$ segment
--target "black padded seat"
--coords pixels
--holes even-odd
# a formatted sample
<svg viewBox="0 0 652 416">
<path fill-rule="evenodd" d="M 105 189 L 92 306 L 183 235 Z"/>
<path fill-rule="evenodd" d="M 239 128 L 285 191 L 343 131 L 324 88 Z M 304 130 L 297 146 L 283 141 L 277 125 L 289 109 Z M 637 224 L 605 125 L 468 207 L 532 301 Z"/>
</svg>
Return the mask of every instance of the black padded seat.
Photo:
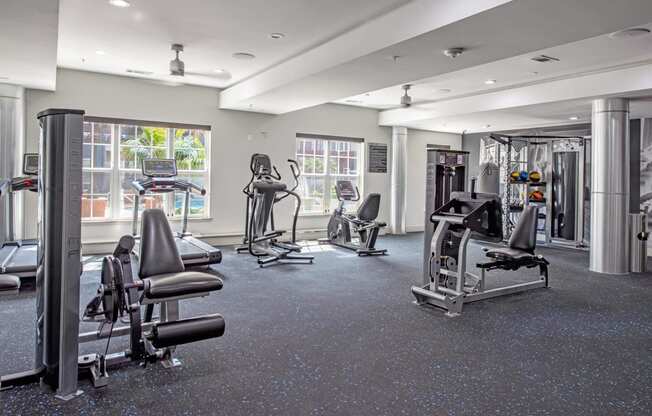
<svg viewBox="0 0 652 416">
<path fill-rule="evenodd" d="M 538 216 L 538 207 L 531 205 L 527 205 L 524 209 L 514 230 L 508 242 L 508 247 L 504 248 L 500 248 L 490 249 L 486 251 L 486 256 L 492 258 L 503 260 L 523 260 L 534 257 L 534 251 L 536 247 L 536 232 Z"/>
<path fill-rule="evenodd" d="M 533 257 L 533 255 L 529 253 L 522 250 L 515 249 L 509 248 L 497 248 L 486 251 L 486 257 L 493 258 L 503 260 L 521 260 Z"/>
<path fill-rule="evenodd" d="M 223 281 L 217 276 L 207 273 L 201 272 L 189 271 L 187 272 L 173 273 L 156 275 L 148 278 L 145 293 L 146 298 L 151 299 L 158 299 L 189 295 L 219 290 L 223 287 Z"/>
<path fill-rule="evenodd" d="M 193 271 L 186 271 L 175 243 L 173 234 L 164 212 L 159 209 L 148 209 L 143 212 L 142 217 L 139 276 L 145 283 L 145 297 L 151 299 L 159 299 L 203 293 L 222 289 L 223 283 L 220 278 L 212 274 Z"/>
<path fill-rule="evenodd" d="M 4 292 L 14 292 L 20 289 L 20 280 L 18 276 L 12 275 L 0 275 L 0 295 Z"/>
</svg>

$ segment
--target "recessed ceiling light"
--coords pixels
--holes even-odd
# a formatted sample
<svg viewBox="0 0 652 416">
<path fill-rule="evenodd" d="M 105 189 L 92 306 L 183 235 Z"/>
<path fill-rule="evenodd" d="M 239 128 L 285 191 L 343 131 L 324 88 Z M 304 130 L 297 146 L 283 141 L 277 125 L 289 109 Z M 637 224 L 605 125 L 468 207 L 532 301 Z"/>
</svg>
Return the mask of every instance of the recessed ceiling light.
<svg viewBox="0 0 652 416">
<path fill-rule="evenodd" d="M 640 27 L 638 28 L 631 28 L 615 32 L 610 34 L 609 37 L 613 39 L 624 39 L 646 35 L 650 33 L 650 29 Z"/>
<path fill-rule="evenodd" d="M 221 68 L 216 68 L 218 69 L 214 69 L 214 72 L 219 74 L 223 74 L 229 72 L 227 71 L 226 70 Z"/>
<path fill-rule="evenodd" d="M 102 50 L 97 50 L 94 52 L 98 55 L 102 56 L 106 54 L 106 52 Z"/>
<path fill-rule="evenodd" d="M 495 84 L 497 81 L 494 79 L 489 79 L 484 82 L 485 84 L 490 85 Z"/>
<path fill-rule="evenodd" d="M 278 32 L 273 32 L 275 33 L 272 33 L 268 36 L 272 39 L 281 39 L 285 37 L 286 36 L 282 33 Z"/>
<path fill-rule="evenodd" d="M 568 119 L 572 121 L 576 121 L 579 120 L 580 117 L 578 116 L 570 116 Z"/>
<path fill-rule="evenodd" d="M 129 7 L 131 4 L 126 0 L 109 0 L 109 3 L 114 6 L 116 7 L 125 8 Z"/>
<path fill-rule="evenodd" d="M 452 90 L 447 88 L 444 88 L 440 89 L 436 92 L 443 93 L 450 93 L 451 91 Z"/>
<path fill-rule="evenodd" d="M 237 52 L 237 53 L 232 54 L 233 58 L 241 60 L 251 60 L 255 58 L 255 55 L 250 53 L 242 52 Z"/>
</svg>

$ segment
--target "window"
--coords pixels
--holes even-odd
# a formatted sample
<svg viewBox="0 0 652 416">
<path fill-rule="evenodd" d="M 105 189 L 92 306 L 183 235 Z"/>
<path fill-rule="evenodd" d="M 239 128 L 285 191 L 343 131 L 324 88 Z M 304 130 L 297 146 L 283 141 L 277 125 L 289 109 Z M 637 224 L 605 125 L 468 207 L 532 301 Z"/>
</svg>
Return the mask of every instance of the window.
<svg viewBox="0 0 652 416">
<path fill-rule="evenodd" d="M 105 119 L 86 117 L 84 124 L 84 135 L 82 216 L 86 220 L 105 220 L 129 218 L 133 215 L 135 196 L 132 182 L 141 177 L 142 160 L 149 158 L 175 158 L 177 163 L 178 177 L 195 183 L 207 189 L 207 194 L 203 196 L 191 194 L 189 217 L 208 217 L 210 126 L 192 126 Z M 169 216 L 181 216 L 183 212 L 184 193 L 147 195 L 141 198 L 140 208 L 163 208 Z"/>
<path fill-rule="evenodd" d="M 337 180 L 349 180 L 362 191 L 362 140 L 341 138 L 318 135 L 297 134 L 296 145 L 296 158 L 302 171 L 300 191 L 302 201 L 301 214 L 327 214 L 337 207 L 338 202 L 335 191 L 335 184 Z"/>
</svg>

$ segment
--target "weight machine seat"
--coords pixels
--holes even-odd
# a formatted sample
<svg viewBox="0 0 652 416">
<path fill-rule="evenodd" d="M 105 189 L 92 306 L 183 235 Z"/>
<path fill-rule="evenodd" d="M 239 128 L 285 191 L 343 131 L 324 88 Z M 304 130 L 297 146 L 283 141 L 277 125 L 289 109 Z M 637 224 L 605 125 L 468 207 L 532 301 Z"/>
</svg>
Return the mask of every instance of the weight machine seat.
<svg viewBox="0 0 652 416">
<path fill-rule="evenodd" d="M 146 209 L 142 215 L 139 276 L 145 284 L 145 297 L 152 299 L 157 299 L 203 293 L 221 289 L 223 285 L 222 280 L 217 276 L 207 273 L 191 271 L 186 271 L 176 245 L 173 234 L 164 212 L 159 209 Z"/>
<path fill-rule="evenodd" d="M 368 194 L 358 209 L 356 215 L 357 219 L 364 222 L 370 222 L 374 221 L 377 217 L 379 212 L 380 198 L 381 197 L 379 193 L 372 193 Z"/>
<path fill-rule="evenodd" d="M 17 291 L 20 287 L 20 280 L 18 276 L 12 275 L 0 275 L 0 295 L 4 292 L 13 292 Z"/>
<path fill-rule="evenodd" d="M 218 277 L 208 273 L 200 272 L 191 271 L 187 272 L 173 273 L 155 275 L 143 280 L 146 282 L 145 287 L 145 297 L 149 299 L 158 299 L 181 296 L 220 290 L 223 286 L 222 280 Z"/>
<path fill-rule="evenodd" d="M 484 251 L 487 257 L 503 260 L 524 260 L 535 257 L 534 252 L 536 245 L 536 232 L 538 216 L 538 206 L 527 205 L 524 209 L 514 230 L 508 242 L 508 247 L 491 249 Z"/>
</svg>

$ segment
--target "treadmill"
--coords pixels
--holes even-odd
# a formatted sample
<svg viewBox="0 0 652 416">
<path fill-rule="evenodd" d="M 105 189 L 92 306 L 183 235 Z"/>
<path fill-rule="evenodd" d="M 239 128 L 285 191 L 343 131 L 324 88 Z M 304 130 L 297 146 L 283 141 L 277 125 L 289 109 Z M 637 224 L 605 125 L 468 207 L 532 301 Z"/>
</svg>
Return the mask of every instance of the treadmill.
<svg viewBox="0 0 652 416">
<path fill-rule="evenodd" d="M 9 274 L 17 276 L 22 279 L 35 278 L 37 266 L 37 239 L 19 240 L 14 240 L 14 200 L 13 196 L 15 192 L 24 191 L 38 192 L 38 176 L 39 157 L 38 153 L 28 153 L 23 156 L 23 176 L 5 180 L 0 182 L 0 197 L 6 197 L 7 229 L 7 236 L 0 246 L 0 274 Z"/>
<path fill-rule="evenodd" d="M 176 179 L 177 173 L 176 161 L 172 159 L 143 159 L 142 164 L 142 173 L 145 178 L 131 182 L 136 191 L 133 216 L 132 233 L 136 239 L 136 244 L 134 248 L 134 253 L 138 258 L 140 251 L 140 241 L 138 237 L 138 220 L 140 204 L 140 199 L 147 194 L 185 192 L 181 232 L 175 233 L 175 242 L 185 267 L 190 268 L 220 263 L 222 259 L 222 254 L 220 250 L 194 237 L 187 230 L 188 217 L 190 200 L 190 194 L 194 192 L 202 196 L 206 194 L 206 190 L 191 182 Z"/>
</svg>

